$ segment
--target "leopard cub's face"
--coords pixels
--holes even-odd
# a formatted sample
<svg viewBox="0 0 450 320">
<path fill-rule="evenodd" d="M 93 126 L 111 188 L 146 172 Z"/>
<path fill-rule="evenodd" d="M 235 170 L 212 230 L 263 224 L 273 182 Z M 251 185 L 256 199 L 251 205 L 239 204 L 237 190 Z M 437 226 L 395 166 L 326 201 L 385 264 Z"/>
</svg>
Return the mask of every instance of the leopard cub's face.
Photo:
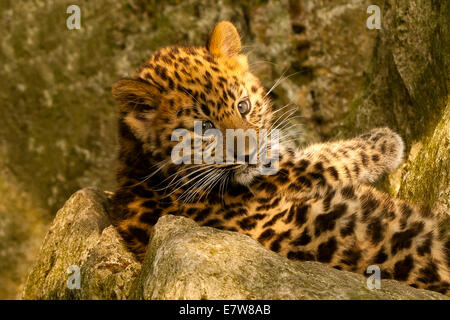
<svg viewBox="0 0 450 320">
<path fill-rule="evenodd" d="M 171 47 L 162 49 L 155 53 L 132 78 L 118 81 L 113 88 L 113 94 L 120 107 L 122 124 L 128 126 L 134 137 L 140 141 L 145 152 L 149 157 L 149 169 L 153 165 L 168 173 L 177 172 L 177 177 L 184 177 L 204 175 L 196 186 L 226 181 L 247 184 L 260 172 L 261 163 L 213 163 L 203 160 L 194 162 L 195 152 L 208 150 L 213 141 L 218 142 L 217 136 L 207 137 L 213 128 L 222 133 L 224 140 L 218 149 L 214 149 L 211 155 L 215 156 L 218 150 L 222 149 L 224 160 L 226 152 L 226 129 L 241 129 L 245 132 L 252 131 L 258 136 L 262 129 L 270 130 L 271 122 L 270 102 L 260 81 L 250 73 L 246 56 L 241 53 L 241 41 L 235 28 L 230 22 L 221 22 L 216 26 L 211 34 L 206 47 Z M 174 147 L 180 146 L 180 140 L 173 139 L 173 133 L 181 129 L 190 132 L 192 151 L 191 160 L 175 164 L 173 158 Z M 200 145 L 195 143 L 194 139 L 201 139 Z M 246 146 L 246 156 L 251 152 Z M 237 131 L 237 140 L 242 132 Z"/>
</svg>

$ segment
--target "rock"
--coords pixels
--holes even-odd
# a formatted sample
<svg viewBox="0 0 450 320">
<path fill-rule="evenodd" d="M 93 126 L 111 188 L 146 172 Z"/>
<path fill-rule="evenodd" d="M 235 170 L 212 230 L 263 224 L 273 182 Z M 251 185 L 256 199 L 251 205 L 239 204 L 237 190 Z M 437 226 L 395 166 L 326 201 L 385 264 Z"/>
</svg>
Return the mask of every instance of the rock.
<svg viewBox="0 0 450 320">
<path fill-rule="evenodd" d="M 406 142 L 405 164 L 394 173 L 377 183 L 377 187 L 383 189 L 392 195 L 411 202 L 439 216 L 444 222 L 444 227 L 450 232 L 449 174 L 450 162 L 449 158 L 450 150 L 449 142 L 450 64 L 450 2 L 444 1 L 433 3 L 425 1 L 401 1 L 385 0 L 382 9 L 382 26 L 378 33 L 376 44 L 370 66 L 365 77 L 365 83 L 360 93 L 351 105 L 349 114 L 340 134 L 349 137 L 378 126 L 388 126 L 399 133 Z"/>
<path fill-rule="evenodd" d="M 299 121 L 303 126 L 302 135 L 308 135 L 302 139 L 307 143 L 332 139 L 336 139 L 336 132 L 349 112 L 350 105 L 364 83 L 364 75 L 369 67 L 378 31 L 366 29 L 366 20 L 369 15 L 365 12 L 369 6 L 379 1 L 368 0 L 352 1 L 327 1 L 303 0 L 299 2 L 299 14 L 293 17 L 294 24 L 304 25 L 304 36 L 307 40 L 307 50 L 303 50 L 306 57 L 302 62 L 299 51 L 296 61 L 291 65 L 295 67 L 300 61 L 301 65 L 300 70 L 293 70 L 311 74 L 305 81 L 294 80 L 295 90 L 293 102 L 297 103 L 299 112 L 302 117 Z M 303 35 L 295 33 L 294 37 L 298 37 Z"/>
<path fill-rule="evenodd" d="M 385 0 L 381 16 L 382 25 L 379 31 L 375 48 L 369 69 L 366 75 L 365 83 L 359 96 L 352 104 L 347 125 L 349 133 L 361 132 L 377 126 L 388 126 L 399 133 L 406 141 L 408 147 L 418 140 L 431 134 L 442 116 L 448 99 L 450 66 L 450 19 L 448 13 L 450 9 L 450 4 L 447 0 L 434 3 L 426 1 L 403 1 Z"/>
<path fill-rule="evenodd" d="M 128 299 L 131 295 L 131 289 L 132 281 L 138 273 L 141 267 L 140 263 L 137 262 L 132 254 L 126 250 L 119 235 L 113 226 L 108 226 L 102 233 L 97 245 L 89 252 L 89 256 L 85 263 L 82 265 L 81 269 L 83 289 L 80 295 L 81 299 Z"/>
<path fill-rule="evenodd" d="M 423 143 L 417 143 L 417 154 L 409 158 L 403 168 L 403 173 L 398 196 L 421 205 L 425 209 L 432 212 L 440 218 L 443 222 L 443 226 L 447 233 L 450 233 L 450 98 L 447 106 L 441 119 L 431 136 L 424 139 Z"/>
<path fill-rule="evenodd" d="M 148 250 L 142 267 L 124 247 L 118 234 L 109 223 L 107 216 L 107 196 L 96 189 L 82 189 L 74 194 L 57 214 L 43 244 L 37 262 L 28 278 L 23 295 L 23 299 L 445 299 L 438 293 L 413 288 L 392 280 L 381 280 L 381 289 L 371 291 L 367 288 L 365 276 L 337 270 L 316 262 L 294 262 L 266 249 L 256 241 L 242 234 L 199 226 L 187 217 L 165 216 L 159 219 L 151 236 Z M 66 269 L 72 265 L 79 266 L 81 275 L 80 289 L 68 289 L 67 282 L 69 275 Z"/>
<path fill-rule="evenodd" d="M 23 299 L 124 299 L 128 297 L 132 280 L 140 269 L 140 265 L 124 247 L 118 234 L 110 224 L 106 210 L 107 199 L 104 193 L 92 188 L 86 188 L 75 193 L 58 212 L 46 236 L 38 257 L 37 262 L 29 276 L 23 294 Z M 69 289 L 67 283 L 69 278 L 68 269 L 71 265 L 79 269 L 81 277 L 80 281 L 81 289 Z"/>
</svg>

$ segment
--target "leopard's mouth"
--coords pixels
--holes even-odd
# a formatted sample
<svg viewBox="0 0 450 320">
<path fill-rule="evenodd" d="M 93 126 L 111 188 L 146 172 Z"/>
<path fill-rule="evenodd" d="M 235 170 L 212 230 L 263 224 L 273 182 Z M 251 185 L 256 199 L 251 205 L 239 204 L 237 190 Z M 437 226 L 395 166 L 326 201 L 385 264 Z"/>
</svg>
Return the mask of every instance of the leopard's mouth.
<svg viewBox="0 0 450 320">
<path fill-rule="evenodd" d="M 258 165 L 254 164 L 243 164 L 235 169 L 234 172 L 233 181 L 236 183 L 241 184 L 246 186 L 250 184 L 256 176 L 257 177 L 260 173 L 260 168 Z"/>
</svg>

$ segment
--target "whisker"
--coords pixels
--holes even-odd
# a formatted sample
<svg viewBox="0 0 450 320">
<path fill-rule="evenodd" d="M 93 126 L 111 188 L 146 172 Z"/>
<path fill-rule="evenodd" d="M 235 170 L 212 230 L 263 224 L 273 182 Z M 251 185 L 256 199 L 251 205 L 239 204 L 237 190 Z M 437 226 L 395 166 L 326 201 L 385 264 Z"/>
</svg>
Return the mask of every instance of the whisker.
<svg viewBox="0 0 450 320">
<path fill-rule="evenodd" d="M 289 134 L 289 130 L 292 128 L 299 126 L 301 127 L 303 125 L 299 123 L 294 123 L 294 124 L 287 122 L 289 123 L 286 123 L 283 127 L 279 129 L 280 131 L 285 133 L 288 132 Z"/>
<path fill-rule="evenodd" d="M 303 71 L 299 71 L 291 74 L 283 78 L 284 75 L 287 70 L 285 70 L 280 77 L 272 87 L 266 94 L 265 97 L 268 95 L 277 87 L 284 81 L 297 74 L 301 73 Z"/>
<path fill-rule="evenodd" d="M 281 76 L 278 78 L 274 84 L 266 94 L 264 97 L 266 97 L 278 86 L 280 82 L 287 70 L 287 69 L 283 71 Z"/>
<path fill-rule="evenodd" d="M 188 183 L 190 182 L 194 182 L 192 185 L 191 185 L 180 195 L 179 199 L 181 199 L 187 196 L 191 190 L 195 189 L 197 185 L 200 185 L 204 180 L 209 178 L 212 173 L 216 170 L 215 168 L 212 168 L 208 169 L 204 172 L 201 173 L 197 176 L 189 180 Z M 196 179 L 200 179 L 199 180 L 195 182 Z"/>
<path fill-rule="evenodd" d="M 272 115 L 273 115 L 281 111 L 287 107 L 291 105 L 291 103 L 289 103 L 284 106 L 280 108 L 273 112 L 272 111 Z"/>
<path fill-rule="evenodd" d="M 210 178 L 201 185 L 198 189 L 197 194 L 200 194 L 198 201 L 202 201 L 201 200 L 207 193 L 208 188 L 210 187 L 209 191 L 210 190 L 212 190 L 213 186 L 218 182 L 223 174 L 223 172 L 221 172 L 217 171 L 212 174 Z M 200 193 L 201 191 L 201 195 Z"/>
<path fill-rule="evenodd" d="M 170 163 L 168 161 L 167 163 L 161 166 L 156 170 L 150 174 L 142 178 L 144 178 L 144 179 L 133 185 L 129 186 L 130 188 L 133 187 L 137 186 L 145 182 L 150 178 L 160 171 L 167 165 Z M 166 160 L 160 162 L 160 163 L 165 161 Z M 154 165 L 155 166 L 158 164 Z"/>
<path fill-rule="evenodd" d="M 186 178 L 197 172 L 204 170 L 204 169 L 212 166 L 213 165 L 207 165 L 207 166 L 199 164 L 199 165 L 186 168 L 175 173 L 173 175 L 177 175 L 181 173 L 190 169 L 198 169 L 186 175 L 181 177 L 175 182 L 174 186 L 178 183 L 184 178 Z M 153 189 L 156 191 L 161 191 L 169 188 L 173 182 L 176 177 L 177 176 L 175 176 L 169 184 L 169 185 L 159 189 Z M 199 169 L 197 168 L 200 167 Z"/>
<path fill-rule="evenodd" d="M 288 115 L 286 119 L 287 119 L 293 114 L 297 111 L 296 110 L 295 108 L 292 108 L 283 113 L 280 117 L 278 117 L 268 130 L 268 132 L 272 132 L 272 129 L 273 131 L 275 125 L 281 120 L 282 122 L 285 121 L 283 118 L 287 113 Z M 277 128 L 276 126 L 275 128 Z"/>
<path fill-rule="evenodd" d="M 222 178 L 225 174 L 225 172 L 219 173 L 219 176 L 217 177 L 218 178 L 211 181 L 213 181 L 212 184 L 210 182 L 209 189 L 205 195 L 205 199 L 207 199 L 210 193 L 217 184 L 218 183 L 220 182 Z M 202 194 L 200 198 L 200 201 L 204 195 Z"/>
<path fill-rule="evenodd" d="M 190 202 L 201 190 L 200 186 L 204 185 L 207 182 L 214 178 L 216 173 L 216 168 L 212 168 L 204 177 L 198 181 L 192 186 L 185 191 L 178 199 L 180 200 L 184 198 L 185 200 L 182 202 L 186 203 Z"/>
<path fill-rule="evenodd" d="M 157 185 L 159 185 L 165 182 L 169 179 L 174 176 L 175 176 L 175 179 L 177 175 L 178 175 L 182 172 L 198 167 L 203 166 L 203 164 L 199 164 L 195 165 L 192 165 L 182 169 L 178 170 L 177 171 L 166 178 Z"/>
<path fill-rule="evenodd" d="M 292 124 L 290 122 L 290 120 L 303 116 L 297 116 L 293 117 L 293 114 L 296 112 L 294 112 L 289 115 L 289 116 L 284 119 L 274 128 L 270 129 L 269 133 L 267 134 L 271 135 L 276 129 L 279 129 L 279 131 L 283 131 L 286 125 Z M 300 125 L 299 123 L 298 125 Z"/>
<path fill-rule="evenodd" d="M 204 175 L 209 173 L 212 170 L 214 170 L 214 168 L 210 169 L 206 168 L 202 168 L 203 172 L 200 173 L 196 176 L 191 179 L 190 179 L 186 182 L 174 190 L 166 196 L 164 197 L 167 197 L 173 194 L 177 191 L 179 190 L 186 185 L 194 181 Z"/>
<path fill-rule="evenodd" d="M 184 89 L 182 89 L 183 91 L 184 92 L 190 96 L 198 103 L 199 103 L 200 106 L 200 102 L 191 94 L 186 90 Z"/>
<path fill-rule="evenodd" d="M 222 181 L 219 190 L 219 195 L 221 199 L 222 205 L 223 206 L 225 205 L 224 201 L 225 185 L 229 178 L 229 171 L 227 171 L 225 176 Z"/>
<path fill-rule="evenodd" d="M 204 170 L 207 168 L 211 167 L 213 165 L 205 165 L 207 166 L 200 164 L 195 166 L 187 168 L 187 169 L 179 171 L 180 172 L 175 173 L 176 175 L 172 180 L 167 186 L 160 189 L 156 189 L 155 191 L 160 191 L 169 189 L 173 184 L 174 187 L 180 183 L 181 183 L 183 178 L 186 178 L 197 172 Z M 189 169 L 198 169 L 198 170 L 191 172 L 188 174 L 184 176 L 182 176 L 177 180 L 175 181 L 176 177 L 177 179 L 178 174 L 184 171 L 188 170 Z M 198 167 L 202 167 L 199 169 L 198 168 Z"/>
</svg>

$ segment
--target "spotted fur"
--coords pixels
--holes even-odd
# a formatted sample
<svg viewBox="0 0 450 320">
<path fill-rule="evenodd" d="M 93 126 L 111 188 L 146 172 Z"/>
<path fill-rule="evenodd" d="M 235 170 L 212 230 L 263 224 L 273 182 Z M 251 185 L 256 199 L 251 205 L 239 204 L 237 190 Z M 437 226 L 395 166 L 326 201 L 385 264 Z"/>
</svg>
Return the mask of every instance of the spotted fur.
<svg viewBox="0 0 450 320">
<path fill-rule="evenodd" d="M 119 106 L 119 135 L 120 147 L 117 180 L 119 186 L 114 196 L 111 218 L 129 248 L 140 260 L 144 256 L 152 227 L 161 216 L 168 214 L 188 216 L 201 225 L 245 233 L 268 248 L 296 261 L 315 260 L 343 270 L 364 273 L 369 265 L 379 265 L 384 279 L 397 279 L 413 286 L 447 293 L 449 288 L 450 241 L 448 234 L 439 234 L 435 217 L 401 200 L 394 199 L 366 184 L 374 181 L 384 173 L 393 171 L 402 160 L 403 142 L 399 136 L 387 128 L 378 128 L 353 139 L 312 145 L 300 150 L 283 143 L 281 147 L 278 173 L 274 175 L 261 175 L 262 164 L 218 165 L 175 165 L 170 161 L 171 152 L 176 142 L 171 141 L 171 134 L 177 127 L 192 130 L 194 120 L 210 121 L 221 132 L 228 128 L 261 130 L 273 128 L 271 105 L 267 93 L 260 81 L 249 71 L 246 56 L 241 53 L 241 43 L 237 30 L 230 22 L 221 22 L 213 30 L 205 47 L 171 47 L 158 50 L 131 78 L 119 80 L 113 87 L 113 95 Z M 251 109 L 246 115 L 240 113 L 237 107 L 242 100 L 250 101 Z"/>
</svg>

